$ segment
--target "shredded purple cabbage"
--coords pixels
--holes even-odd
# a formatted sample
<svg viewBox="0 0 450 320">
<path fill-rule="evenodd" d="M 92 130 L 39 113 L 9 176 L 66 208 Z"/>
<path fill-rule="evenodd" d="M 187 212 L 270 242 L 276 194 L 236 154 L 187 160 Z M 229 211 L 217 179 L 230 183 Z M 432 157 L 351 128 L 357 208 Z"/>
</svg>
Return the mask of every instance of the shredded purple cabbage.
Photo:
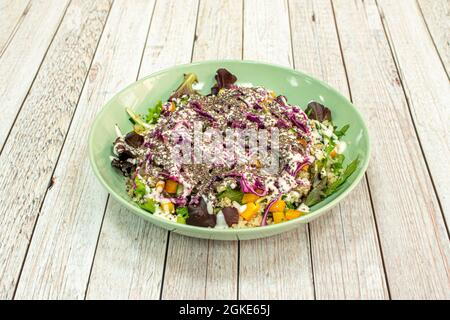
<svg viewBox="0 0 450 320">
<path fill-rule="evenodd" d="M 269 202 L 264 211 L 264 213 L 260 226 L 264 226 L 267 225 L 267 219 L 269 211 L 271 207 L 279 198 L 278 196 L 271 201 Z"/>
<path fill-rule="evenodd" d="M 275 100 L 276 101 L 282 106 L 284 107 L 288 107 L 287 104 L 287 98 L 285 96 L 281 95 L 280 95 L 276 97 Z"/>
<path fill-rule="evenodd" d="M 202 116 L 210 120 L 211 121 L 216 121 L 216 119 L 211 115 L 203 110 L 203 109 L 198 101 L 191 101 L 190 104 L 192 107 L 192 109 Z"/>
<path fill-rule="evenodd" d="M 256 184 L 256 180 L 254 186 L 250 185 L 243 175 L 241 175 L 240 183 L 241 191 L 245 193 L 252 193 L 258 196 L 265 196 L 267 193 L 267 191 L 260 181 L 258 185 L 261 187 L 257 187 Z M 264 191 L 262 193 L 258 192 L 254 189 L 260 189 Z"/>
<path fill-rule="evenodd" d="M 262 110 L 263 109 L 261 105 L 257 102 L 256 101 L 253 105 L 253 108 L 256 110 Z"/>
<path fill-rule="evenodd" d="M 261 129 L 263 129 L 265 127 L 263 121 L 257 116 L 253 114 L 249 113 L 246 116 L 246 118 L 250 121 L 258 124 L 258 128 Z"/>
<path fill-rule="evenodd" d="M 299 120 L 293 112 L 289 112 L 291 113 L 288 113 L 288 117 L 295 126 L 296 126 L 304 132 L 306 133 L 309 132 L 309 131 L 306 125 Z"/>
<path fill-rule="evenodd" d="M 307 165 L 311 164 L 310 163 L 310 159 L 308 158 L 303 161 L 298 163 L 296 169 L 291 174 L 292 176 L 296 176 L 301 169 Z"/>
<path fill-rule="evenodd" d="M 281 128 L 289 128 L 291 127 L 288 122 L 283 119 L 278 119 L 276 124 L 275 125 L 276 127 Z"/>
<path fill-rule="evenodd" d="M 235 120 L 234 119 L 231 123 L 231 127 L 234 128 L 245 129 L 246 127 L 246 123 L 241 121 Z"/>
</svg>

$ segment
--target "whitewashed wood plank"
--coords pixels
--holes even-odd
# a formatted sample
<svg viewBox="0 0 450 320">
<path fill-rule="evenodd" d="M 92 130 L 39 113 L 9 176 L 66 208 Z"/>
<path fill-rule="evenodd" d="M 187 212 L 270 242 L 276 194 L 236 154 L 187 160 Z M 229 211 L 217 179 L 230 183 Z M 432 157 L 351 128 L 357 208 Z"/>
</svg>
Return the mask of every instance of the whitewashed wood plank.
<svg viewBox="0 0 450 320">
<path fill-rule="evenodd" d="M 197 25 L 196 36 L 194 48 L 193 60 L 196 61 L 212 59 L 242 59 L 242 30 L 243 0 L 226 0 L 217 2 L 211 1 L 200 1 L 199 14 Z"/>
<path fill-rule="evenodd" d="M 20 23 L 26 15 L 29 9 L 30 4 L 30 0 L 20 0 L 12 1 L 2 0 L 0 3 L 0 19 L 1 23 L 0 34 L 0 58 L 13 37 Z"/>
<path fill-rule="evenodd" d="M 206 279 L 205 299 L 214 299 L 218 300 L 229 299 L 236 299 L 238 291 L 238 249 L 239 243 L 236 241 L 231 242 L 209 240 L 208 253 Z"/>
<path fill-rule="evenodd" d="M 237 276 L 238 242 L 224 242 L 194 239 L 177 235 L 171 233 L 163 289 L 163 299 L 237 299 Z M 227 1 L 218 2 L 206 1 L 200 2 L 196 34 L 197 39 L 194 43 L 193 60 L 224 59 L 229 58 L 240 59 L 242 52 L 242 1 Z"/>
<path fill-rule="evenodd" d="M 2 149 L 11 127 L 32 83 L 38 69 L 64 14 L 69 1 L 66 0 L 52 2 L 48 1 L 36 1 L 32 4 L 10 43 L 0 59 L 0 95 L 2 98 L 2 102 L 0 106 L 1 119 L 0 124 L 0 150 Z"/>
<path fill-rule="evenodd" d="M 100 1 L 94 6 L 85 1 L 76 0 L 72 2 L 52 44 L 14 126 L 0 158 L 0 229 L 0 271 L 0 297 L 11 298 L 17 282 L 19 274 L 42 202 L 75 108 L 108 12 L 108 5 L 106 1 Z M 92 11 L 93 7 L 99 11 Z"/>
<path fill-rule="evenodd" d="M 158 299 L 160 294 L 165 255 L 166 251 L 167 231 L 156 227 L 126 209 L 117 201 L 110 197 L 103 224 L 88 290 L 87 299 Z"/>
<path fill-rule="evenodd" d="M 314 276 L 314 284 L 317 299 L 384 299 L 389 298 L 387 290 L 382 262 L 366 179 L 365 178 L 346 200 L 322 218 L 310 223 L 312 256 Z M 349 91 L 334 20 L 331 2 L 327 0 L 290 0 L 290 16 L 295 67 L 332 85 L 344 95 L 349 97 Z"/>
<path fill-rule="evenodd" d="M 395 299 L 417 299 L 450 298 L 449 266 L 449 243 L 443 220 L 420 149 L 397 72 L 383 28 L 377 7 L 373 0 L 363 1 L 333 1 L 337 24 L 353 100 L 356 105 L 361 108 L 367 120 L 373 143 L 372 161 L 368 171 L 368 176 L 391 296 Z"/>
<path fill-rule="evenodd" d="M 168 237 L 167 231 L 156 227 L 140 218 L 121 206 L 118 202 L 110 198 L 106 212 L 91 276 L 87 298 L 92 299 L 100 298 L 123 299 L 159 299 L 160 295 Z M 172 64 L 190 62 L 198 5 L 197 1 L 186 1 L 182 2 L 173 0 L 171 1 L 157 1 L 155 7 L 138 77 L 142 77 Z"/>
<path fill-rule="evenodd" d="M 415 1 L 406 0 L 397 2 L 387 1 L 378 1 L 388 39 L 394 52 L 394 58 L 396 62 L 415 125 L 440 201 L 447 224 L 450 224 L 450 180 L 448 176 L 450 169 L 450 162 L 442 159 L 450 159 L 450 145 L 448 139 L 450 135 L 450 84 L 437 52 L 427 30 Z M 450 17 L 445 20 L 450 22 Z"/>
<path fill-rule="evenodd" d="M 179 300 L 183 299 L 200 300 L 205 299 L 206 293 L 206 286 L 208 259 L 208 251 L 207 249 L 208 241 L 203 239 L 188 238 L 171 232 L 170 236 L 167 255 L 167 261 L 165 267 L 165 274 L 163 286 L 162 299 L 172 299 Z"/>
<path fill-rule="evenodd" d="M 157 2 L 152 24 L 149 33 L 147 44 L 145 49 L 139 77 L 143 77 L 162 69 L 178 64 L 189 63 L 192 55 L 192 45 L 195 34 L 195 30 L 198 7 L 198 0 L 185 0 L 179 1 L 171 0 L 165 1 Z"/>
<path fill-rule="evenodd" d="M 311 265 L 309 240 L 307 226 L 303 225 L 297 229 L 287 233 L 269 238 L 249 241 L 241 241 L 240 248 L 239 293 L 239 299 L 314 299 L 314 292 Z M 252 59 L 270 62 L 292 67 L 292 53 L 290 33 L 288 7 L 286 1 L 264 1 L 246 0 L 244 4 L 244 59 Z"/>
<path fill-rule="evenodd" d="M 35 231 L 16 296 L 18 298 L 33 298 L 84 299 L 105 206 L 107 194 L 97 181 L 90 168 L 87 158 L 87 143 L 86 139 L 96 113 L 117 90 L 136 79 L 154 2 L 150 0 L 135 1 L 132 7 L 124 0 L 114 3 L 80 98 L 76 112 L 55 172 L 56 181 L 54 187 L 48 191 Z M 88 12 L 108 14 L 111 1 L 101 1 L 94 7 L 90 7 Z M 91 2 L 85 1 L 86 5 Z"/>
<path fill-rule="evenodd" d="M 445 67 L 448 75 L 450 71 L 450 4 L 448 0 L 417 0 L 430 33 L 433 38 L 435 45 L 440 55 L 441 60 Z"/>
</svg>

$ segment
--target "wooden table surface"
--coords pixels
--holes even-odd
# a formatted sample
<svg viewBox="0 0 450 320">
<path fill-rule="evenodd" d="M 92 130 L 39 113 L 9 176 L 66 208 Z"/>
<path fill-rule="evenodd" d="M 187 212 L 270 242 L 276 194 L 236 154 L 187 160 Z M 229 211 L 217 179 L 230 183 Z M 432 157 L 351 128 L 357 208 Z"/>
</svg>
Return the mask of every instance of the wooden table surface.
<svg viewBox="0 0 450 320">
<path fill-rule="evenodd" d="M 226 1 L 192 0 L 53 0 L 0 0 L 0 299 L 94 299 L 98 298 L 157 299 L 450 299 L 450 149 L 449 145 L 450 127 L 450 21 L 448 0 L 230 0 Z M 327 82 L 351 99 L 361 111 L 369 127 L 373 144 L 371 163 L 363 181 L 346 199 L 322 218 L 283 235 L 254 241 L 224 242 L 188 238 L 157 228 L 120 206 L 98 183 L 88 163 L 87 136 L 95 115 L 117 91 L 138 79 L 163 68 L 192 61 L 224 58 L 267 61 L 301 70 Z"/>
</svg>

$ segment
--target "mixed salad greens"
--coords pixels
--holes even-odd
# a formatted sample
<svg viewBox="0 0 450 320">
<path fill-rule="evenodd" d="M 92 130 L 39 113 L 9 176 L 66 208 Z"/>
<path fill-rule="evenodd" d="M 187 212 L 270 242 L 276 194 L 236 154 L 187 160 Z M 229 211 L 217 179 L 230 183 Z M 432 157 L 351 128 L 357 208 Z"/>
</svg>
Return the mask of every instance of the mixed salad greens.
<svg viewBox="0 0 450 320">
<path fill-rule="evenodd" d="M 126 187 L 131 198 L 143 209 L 153 214 L 179 223 L 212 228 L 243 228 L 264 226 L 295 219 L 309 213 L 311 207 L 335 192 L 357 168 L 359 163 L 357 158 L 344 167 L 346 143 L 341 140 L 350 125 L 338 128 L 333 124 L 331 110 L 317 102 L 310 102 L 304 111 L 299 107 L 288 103 L 287 98 L 263 87 L 237 86 L 237 77 L 225 69 L 218 69 L 215 77 L 216 81 L 209 95 L 202 95 L 193 88 L 198 81 L 196 74 L 186 74 L 182 83 L 165 102 L 159 102 L 144 115 L 138 115 L 126 108 L 134 130 L 124 135 L 116 125 L 117 137 L 113 145 L 112 165 L 120 170 L 126 178 Z M 212 140 L 204 139 L 199 152 L 215 160 L 203 162 L 195 161 L 196 157 L 194 126 L 205 134 L 212 131 L 226 138 L 231 128 L 236 131 L 230 136 L 236 139 L 236 133 L 251 130 L 277 135 L 277 140 L 265 141 L 272 156 L 256 151 L 244 143 L 254 142 L 262 143 L 262 136 L 245 136 L 243 148 L 233 153 L 222 147 L 229 139 L 219 145 Z M 174 160 L 174 155 L 182 144 L 194 147 L 194 152 L 188 156 L 193 161 L 181 162 Z M 274 158 L 278 163 L 273 171 Z"/>
</svg>

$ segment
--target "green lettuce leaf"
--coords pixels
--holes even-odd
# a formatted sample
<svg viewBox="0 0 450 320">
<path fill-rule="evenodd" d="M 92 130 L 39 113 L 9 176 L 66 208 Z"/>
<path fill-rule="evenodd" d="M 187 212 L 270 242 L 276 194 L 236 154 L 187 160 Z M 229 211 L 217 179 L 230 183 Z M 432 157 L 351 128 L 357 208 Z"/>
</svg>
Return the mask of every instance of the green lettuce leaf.
<svg viewBox="0 0 450 320">
<path fill-rule="evenodd" d="M 357 168 L 359 164 L 359 159 L 357 158 L 348 165 L 345 170 L 343 174 L 334 182 L 327 187 L 325 191 L 325 195 L 328 196 L 335 192 L 339 186 L 341 186 L 353 173 Z"/>
<path fill-rule="evenodd" d="M 233 189 L 229 187 L 227 187 L 227 189 L 219 194 L 218 197 L 220 199 L 227 198 L 231 200 L 231 201 L 235 201 L 239 203 L 242 203 L 243 193 L 239 190 Z"/>
<path fill-rule="evenodd" d="M 162 110 L 162 102 L 160 101 L 158 101 L 154 108 L 150 108 L 148 109 L 148 113 L 146 117 L 146 122 L 151 124 L 155 124 L 159 118 Z"/>
<path fill-rule="evenodd" d="M 135 181 L 135 183 L 136 187 L 134 191 L 135 195 L 144 196 L 146 192 L 146 186 L 144 182 L 140 180 L 138 176 L 136 176 Z"/>
<path fill-rule="evenodd" d="M 334 133 L 339 139 L 344 136 L 348 129 L 349 129 L 350 125 L 348 124 L 344 126 L 340 129 L 339 130 L 335 130 Z"/>
<path fill-rule="evenodd" d="M 189 216 L 188 208 L 186 207 L 178 207 L 176 210 L 176 212 L 177 216 L 185 218 L 188 218 Z"/>
<path fill-rule="evenodd" d="M 190 73 L 184 75 L 184 81 L 170 97 L 169 100 L 173 99 L 174 98 L 181 98 L 186 95 L 187 96 L 189 96 L 197 92 L 193 89 L 193 84 L 197 83 L 198 81 L 196 74 L 192 73 Z"/>
<path fill-rule="evenodd" d="M 316 204 L 322 200 L 325 196 L 324 189 L 326 188 L 327 180 L 326 178 L 325 178 L 321 180 L 319 184 L 314 187 L 309 193 L 306 199 L 305 200 L 305 204 L 310 207 Z"/>
<path fill-rule="evenodd" d="M 155 200 L 151 199 L 147 199 L 145 203 L 141 204 L 139 204 L 141 208 L 152 213 L 156 212 L 155 211 Z"/>
</svg>

